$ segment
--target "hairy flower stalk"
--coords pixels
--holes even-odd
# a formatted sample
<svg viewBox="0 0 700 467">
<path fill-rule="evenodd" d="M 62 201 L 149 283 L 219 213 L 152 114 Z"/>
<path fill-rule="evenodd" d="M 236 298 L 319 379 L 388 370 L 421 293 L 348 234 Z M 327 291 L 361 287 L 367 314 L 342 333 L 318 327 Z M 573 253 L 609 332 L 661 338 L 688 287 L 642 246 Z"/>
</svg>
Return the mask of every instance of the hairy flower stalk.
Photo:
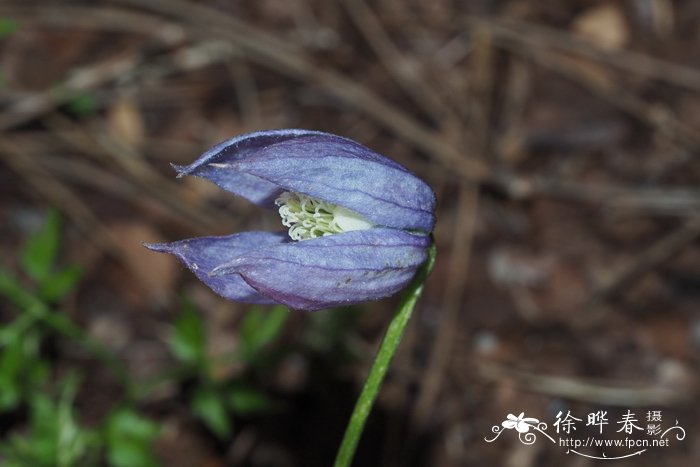
<svg viewBox="0 0 700 467">
<path fill-rule="evenodd" d="M 426 259 L 434 222 L 435 197 L 429 186 L 401 165 L 349 139 L 316 131 L 285 129 L 258 132 L 239 136 L 213 147 L 189 166 L 175 166 L 179 176 L 192 175 L 204 178 L 264 208 L 277 209 L 289 233 L 245 232 L 225 236 L 196 238 L 167 243 L 146 245 L 150 249 L 175 255 L 204 283 L 223 297 L 243 302 L 264 304 L 279 303 L 295 309 L 314 310 L 378 299 L 391 295 L 406 286 Z M 301 277 L 305 286 L 298 286 Z"/>
</svg>

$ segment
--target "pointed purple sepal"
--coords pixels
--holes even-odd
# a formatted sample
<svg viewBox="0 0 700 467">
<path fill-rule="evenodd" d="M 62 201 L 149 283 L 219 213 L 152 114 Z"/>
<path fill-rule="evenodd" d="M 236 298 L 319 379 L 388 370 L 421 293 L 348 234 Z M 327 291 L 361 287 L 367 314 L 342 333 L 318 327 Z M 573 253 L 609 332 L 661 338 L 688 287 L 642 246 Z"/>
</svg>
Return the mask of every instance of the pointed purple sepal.
<svg viewBox="0 0 700 467">
<path fill-rule="evenodd" d="M 378 299 L 391 295 L 406 286 L 422 263 L 426 260 L 430 237 L 392 229 L 375 228 L 367 230 L 355 231 L 298 242 L 279 243 L 246 252 L 215 268 L 213 272 L 219 280 L 233 280 L 240 277 L 262 295 L 295 309 L 314 310 Z"/>
<path fill-rule="evenodd" d="M 431 232 L 435 222 L 435 195 L 429 186 L 402 166 L 358 143 L 336 135 L 314 131 L 286 129 L 257 132 L 240 136 L 221 143 L 205 153 L 190 166 L 176 166 L 179 176 L 193 175 L 205 178 L 223 188 L 246 198 L 258 205 L 270 208 L 274 206 L 274 200 L 283 191 L 296 192 L 350 209 L 361 214 L 376 225 L 393 228 Z"/>
<path fill-rule="evenodd" d="M 245 232 L 227 236 L 213 237 L 202 237 L 178 241 L 170 243 L 150 244 L 144 245 L 151 250 L 173 254 L 203 282 L 218 294 L 225 298 L 242 302 L 258 304 L 271 304 L 276 303 L 274 299 L 260 294 L 237 275 L 227 276 L 217 276 L 211 274 L 212 270 L 219 265 L 227 263 L 252 250 L 272 247 L 288 241 L 286 234 L 280 233 L 258 232 Z"/>
</svg>

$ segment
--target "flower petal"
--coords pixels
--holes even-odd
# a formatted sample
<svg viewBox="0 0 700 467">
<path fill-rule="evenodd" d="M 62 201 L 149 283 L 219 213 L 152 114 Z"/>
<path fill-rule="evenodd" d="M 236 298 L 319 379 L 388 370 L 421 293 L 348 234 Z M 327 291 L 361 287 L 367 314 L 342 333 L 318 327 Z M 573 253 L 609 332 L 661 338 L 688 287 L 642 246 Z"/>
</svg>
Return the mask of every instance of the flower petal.
<svg viewBox="0 0 700 467">
<path fill-rule="evenodd" d="M 239 276 L 217 276 L 211 275 L 211 271 L 218 266 L 229 262 L 241 255 L 259 248 L 268 248 L 289 240 L 285 233 L 253 232 L 245 232 L 227 236 L 215 237 L 202 237 L 183 240 L 170 243 L 150 244 L 144 245 L 151 250 L 173 254 L 203 282 L 218 294 L 228 299 L 249 303 L 264 304 L 277 303 L 272 299 L 259 293 L 249 285 Z"/>
<path fill-rule="evenodd" d="M 367 230 L 347 232 L 304 241 L 280 244 L 250 251 L 215 269 L 213 274 L 237 274 L 258 292 L 292 308 L 306 310 L 314 310 L 378 299 L 391 295 L 401 289 L 411 280 L 417 269 L 427 258 L 428 237 L 392 229 L 375 228 Z"/>
<path fill-rule="evenodd" d="M 263 131 L 241 135 L 222 142 L 207 151 L 191 164 L 186 166 L 173 165 L 179 176 L 192 175 L 205 178 L 222 188 L 246 198 L 257 205 L 269 208 L 274 208 L 274 201 L 284 189 L 273 183 L 254 175 L 238 171 L 231 170 L 227 165 L 236 160 L 247 158 L 271 145 L 291 139 L 312 135 L 325 134 L 320 132 L 292 129 L 280 129 Z"/>
<path fill-rule="evenodd" d="M 430 232 L 434 225 L 435 196 L 428 185 L 399 164 L 354 141 L 327 133 L 303 130 L 274 130 L 243 135 L 220 144 L 208 151 L 190 166 L 177 168 L 180 176 L 190 174 L 206 178 L 225 189 L 240 195 L 261 206 L 271 207 L 271 202 L 283 191 L 293 191 L 339 205 L 361 214 L 375 224 L 398 229 L 412 229 Z"/>
</svg>

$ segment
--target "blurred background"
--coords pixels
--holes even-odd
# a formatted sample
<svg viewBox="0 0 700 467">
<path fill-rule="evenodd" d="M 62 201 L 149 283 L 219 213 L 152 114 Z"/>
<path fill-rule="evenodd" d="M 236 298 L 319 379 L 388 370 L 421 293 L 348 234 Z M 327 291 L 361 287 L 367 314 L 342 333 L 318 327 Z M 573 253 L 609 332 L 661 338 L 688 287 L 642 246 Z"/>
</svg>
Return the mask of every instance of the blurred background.
<svg viewBox="0 0 700 467">
<path fill-rule="evenodd" d="M 609 438 L 623 437 L 616 422 L 630 410 L 645 431 L 650 410 L 661 413 L 660 427 L 683 426 L 687 437 L 615 464 L 691 466 L 700 460 L 697 394 L 700 341 L 700 159 L 700 2 L 664 0 L 592 1 L 317 0 L 201 1 L 173 0 L 1 1 L 0 12 L 0 461 L 6 466 L 330 466 L 353 405 L 399 297 L 347 309 L 306 313 L 227 302 L 215 295 L 171 257 L 147 251 L 141 243 L 252 230 L 281 230 L 279 218 L 196 178 L 176 179 L 168 163 L 187 164 L 220 140 L 253 130 L 292 127 L 322 130 L 350 137 L 404 164 L 431 184 L 438 196 L 438 260 L 362 438 L 355 466 L 589 466 L 605 462 L 568 453 L 542 437 L 527 447 L 514 430 L 486 443 L 507 415 L 522 413 L 552 425 L 560 411 L 582 419 L 575 436 L 589 436 L 586 413 L 607 411 Z M 630 449 L 581 449 L 591 456 L 622 456 Z"/>
</svg>

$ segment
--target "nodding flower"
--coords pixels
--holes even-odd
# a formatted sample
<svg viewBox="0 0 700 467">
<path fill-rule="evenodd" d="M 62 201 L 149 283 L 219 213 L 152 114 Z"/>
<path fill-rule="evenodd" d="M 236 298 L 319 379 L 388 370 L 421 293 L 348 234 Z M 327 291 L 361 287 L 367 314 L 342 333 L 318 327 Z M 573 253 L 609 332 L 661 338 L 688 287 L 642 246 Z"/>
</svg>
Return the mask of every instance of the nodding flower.
<svg viewBox="0 0 700 467">
<path fill-rule="evenodd" d="M 407 285 L 426 258 L 435 221 L 435 195 L 426 183 L 399 164 L 352 140 L 323 132 L 293 129 L 282 129 L 245 134 L 226 141 L 212 148 L 188 166 L 174 166 L 179 176 L 192 175 L 201 177 L 264 208 L 277 209 L 288 233 L 244 232 L 225 236 L 193 238 L 170 243 L 146 244 L 149 249 L 175 255 L 203 282 L 221 296 L 236 301 L 261 304 L 280 303 L 293 309 L 314 310 L 384 298 L 395 293 Z"/>
</svg>

